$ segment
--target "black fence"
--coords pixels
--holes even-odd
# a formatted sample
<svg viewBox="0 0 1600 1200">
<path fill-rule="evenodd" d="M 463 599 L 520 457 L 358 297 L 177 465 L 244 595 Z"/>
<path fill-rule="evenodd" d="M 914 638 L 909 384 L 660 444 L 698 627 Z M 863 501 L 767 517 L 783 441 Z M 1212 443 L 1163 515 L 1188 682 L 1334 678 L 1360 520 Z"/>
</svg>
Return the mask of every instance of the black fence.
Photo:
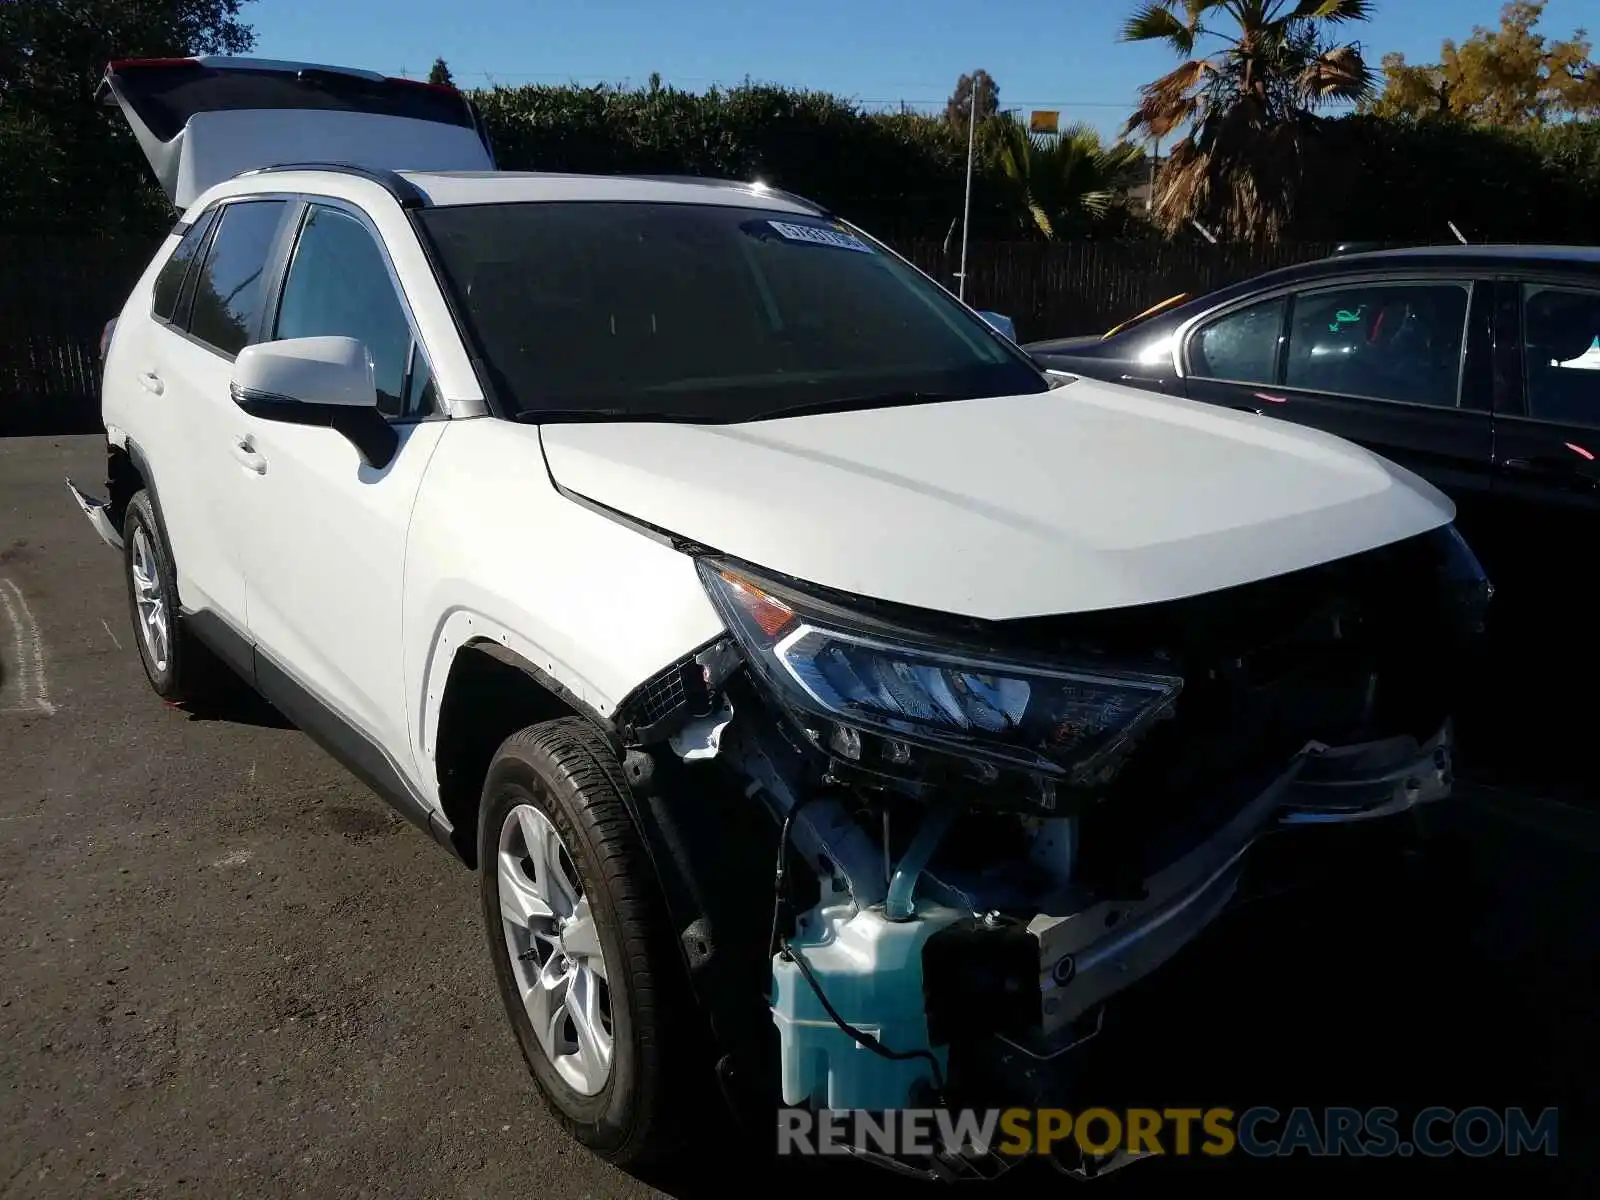
<svg viewBox="0 0 1600 1200">
<path fill-rule="evenodd" d="M 105 322 L 117 314 L 161 237 L 113 239 L 0 235 L 0 435 L 98 430 L 98 342 Z M 1326 255 L 1331 245 L 1290 245 L 1259 251 L 1197 243 L 1107 242 L 1063 243 L 977 243 L 968 248 L 966 297 L 974 306 L 1010 315 L 1022 340 L 1099 332 L 1179 292 L 1202 293 L 1271 268 Z M 959 243 L 907 242 L 896 249 L 954 290 L 960 263 Z"/>
<path fill-rule="evenodd" d="M 105 323 L 116 316 L 162 238 L 158 236 L 140 239 L 0 236 L 0 435 L 94 431 L 98 425 L 98 344 Z"/>
<path fill-rule="evenodd" d="M 1191 242 L 1082 242 L 1058 243 L 982 243 L 968 247 L 966 299 L 976 307 L 1001 313 L 1012 318 L 1021 341 L 1099 333 L 1179 293 L 1202 294 L 1275 268 L 1326 256 L 1334 250 L 1334 244 L 1289 244 L 1259 250 Z M 954 291 L 960 269 L 959 244 L 948 247 L 936 242 L 909 242 L 895 248 Z"/>
</svg>

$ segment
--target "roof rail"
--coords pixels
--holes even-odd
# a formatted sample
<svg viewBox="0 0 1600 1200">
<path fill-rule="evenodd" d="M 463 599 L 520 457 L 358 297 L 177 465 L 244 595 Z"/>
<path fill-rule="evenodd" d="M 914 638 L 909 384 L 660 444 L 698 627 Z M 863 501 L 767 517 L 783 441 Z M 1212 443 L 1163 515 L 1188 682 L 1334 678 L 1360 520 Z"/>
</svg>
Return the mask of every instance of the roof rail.
<svg viewBox="0 0 1600 1200">
<path fill-rule="evenodd" d="M 424 208 L 428 202 L 424 193 L 397 171 L 388 169 L 372 168 L 346 163 L 312 162 L 290 162 L 264 166 L 240 172 L 237 177 L 254 176 L 269 173 L 299 170 L 329 172 L 356 176 L 382 185 L 404 208 Z"/>
<path fill-rule="evenodd" d="M 752 181 L 739 180 L 679 174 L 681 175 L 627 175 L 623 178 L 653 182 L 694 184 L 711 187 L 718 187 L 774 196 L 805 208 L 819 216 L 832 216 L 831 212 L 816 202 L 802 196 Z"/>
</svg>

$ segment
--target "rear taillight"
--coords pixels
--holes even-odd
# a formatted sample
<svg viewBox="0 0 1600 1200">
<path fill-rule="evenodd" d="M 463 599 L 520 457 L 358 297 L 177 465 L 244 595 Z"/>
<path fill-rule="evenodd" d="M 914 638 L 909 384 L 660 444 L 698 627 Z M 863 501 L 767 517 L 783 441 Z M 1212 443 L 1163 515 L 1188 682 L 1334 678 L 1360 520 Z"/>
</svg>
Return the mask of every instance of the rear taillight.
<svg viewBox="0 0 1600 1200">
<path fill-rule="evenodd" d="M 99 359 L 103 366 L 106 359 L 114 332 L 117 319 L 113 318 L 104 325 L 99 342 Z"/>
</svg>

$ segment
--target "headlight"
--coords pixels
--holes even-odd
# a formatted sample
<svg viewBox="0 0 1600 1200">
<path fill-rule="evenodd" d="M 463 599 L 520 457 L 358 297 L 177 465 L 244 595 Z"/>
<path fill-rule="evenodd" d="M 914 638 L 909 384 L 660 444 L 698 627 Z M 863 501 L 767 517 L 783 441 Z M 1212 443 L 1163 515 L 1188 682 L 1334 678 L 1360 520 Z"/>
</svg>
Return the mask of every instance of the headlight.
<svg viewBox="0 0 1600 1200">
<path fill-rule="evenodd" d="M 917 747 L 935 751 L 975 764 L 970 777 L 993 783 L 1001 766 L 1075 786 L 1107 779 L 1133 738 L 1159 717 L 1169 714 L 1183 681 L 1177 677 L 1084 665 L 1020 661 L 893 626 L 753 575 L 744 568 L 703 558 L 698 564 L 705 585 L 754 671 L 789 709 L 818 719 L 817 736 L 835 756 L 890 774 L 909 775 Z"/>
</svg>

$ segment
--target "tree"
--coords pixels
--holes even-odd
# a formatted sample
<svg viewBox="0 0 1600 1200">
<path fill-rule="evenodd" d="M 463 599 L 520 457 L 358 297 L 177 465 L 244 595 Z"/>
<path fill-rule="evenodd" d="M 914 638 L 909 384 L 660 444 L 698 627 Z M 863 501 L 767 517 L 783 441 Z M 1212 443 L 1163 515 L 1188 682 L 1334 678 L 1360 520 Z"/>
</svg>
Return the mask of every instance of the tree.
<svg viewBox="0 0 1600 1200">
<path fill-rule="evenodd" d="M 955 89 L 947 103 L 945 114 L 946 120 L 964 130 L 972 110 L 973 95 L 976 90 L 976 118 L 981 124 L 994 117 L 999 111 L 999 86 L 985 69 L 979 69 L 973 73 L 960 76 Z"/>
<path fill-rule="evenodd" d="M 1110 212 L 1118 198 L 1137 181 L 1145 159 L 1139 147 L 1124 142 L 1107 147 L 1093 128 L 1079 122 L 1068 126 L 1057 135 L 1031 134 L 1021 122 L 1008 116 L 996 122 L 999 161 L 1014 194 L 1025 225 L 1052 241 L 1087 232 Z"/>
<path fill-rule="evenodd" d="M 1150 0 L 1125 23 L 1122 41 L 1164 41 L 1185 60 L 1178 68 L 1141 89 L 1141 103 L 1123 130 L 1157 139 L 1181 132 L 1159 179 L 1154 215 L 1170 231 L 1196 220 L 1230 237 L 1260 241 L 1277 238 L 1290 217 L 1304 143 L 1314 132 L 1313 110 L 1332 101 L 1360 101 L 1370 94 L 1373 81 L 1358 44 L 1334 38 L 1339 26 L 1368 19 L 1369 0 L 1183 0 L 1181 17 L 1177 0 Z"/>
<path fill-rule="evenodd" d="M 1566 40 L 1548 41 L 1536 28 L 1543 15 L 1547 0 L 1516 0 L 1503 6 L 1499 28 L 1475 27 L 1471 37 L 1459 45 L 1448 39 L 1442 43 L 1438 64 L 1410 65 L 1400 53 L 1383 58 L 1384 92 L 1370 107 L 1381 116 L 1414 118 L 1449 115 L 1480 123 L 1512 127 L 1541 124 L 1564 117 L 1600 116 L 1600 69 L 1591 59 L 1592 45 L 1581 27 Z"/>
<path fill-rule="evenodd" d="M 437 57 L 429 72 L 427 79 L 428 83 L 437 85 L 454 86 L 454 81 L 445 59 L 441 57 Z"/>
<path fill-rule="evenodd" d="M 94 107 L 93 91 L 111 59 L 247 52 L 254 43 L 253 31 L 238 19 L 245 0 L 74 0 L 5 0 L 0 3 L 0 191 L 0 210 L 12 225 L 55 225 L 76 230 L 145 227 L 170 212 L 122 121 Z"/>
</svg>

